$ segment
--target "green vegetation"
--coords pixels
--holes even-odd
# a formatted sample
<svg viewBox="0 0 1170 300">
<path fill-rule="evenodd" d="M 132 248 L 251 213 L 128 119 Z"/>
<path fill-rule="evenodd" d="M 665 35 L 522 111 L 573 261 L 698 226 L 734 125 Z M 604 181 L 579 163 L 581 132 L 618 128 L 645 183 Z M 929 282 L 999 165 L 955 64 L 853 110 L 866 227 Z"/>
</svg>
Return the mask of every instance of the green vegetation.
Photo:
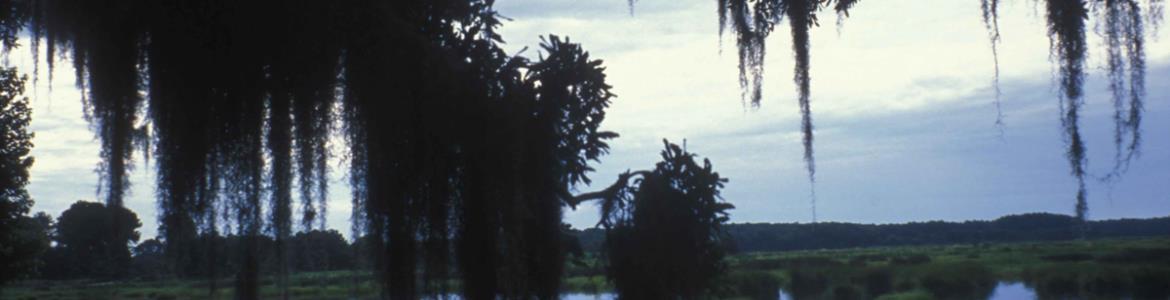
<svg viewBox="0 0 1170 300">
<path fill-rule="evenodd" d="M 788 292 L 799 298 L 872 298 L 911 299 L 921 298 L 984 299 L 990 296 L 998 282 L 1022 282 L 1042 297 L 1113 298 L 1131 296 L 1138 298 L 1166 298 L 1170 293 L 1170 239 L 1164 238 L 1053 242 L 1033 242 L 1002 244 L 976 244 L 941 246 L 896 247 L 754 253 L 735 256 L 730 261 L 731 278 L 742 277 L 746 274 L 768 274 Z M 753 295 L 753 291 L 737 290 L 738 295 Z M 740 281 L 738 286 L 755 286 Z"/>
<path fill-rule="evenodd" d="M 25 276 L 25 274 L 37 267 L 36 259 L 48 246 L 48 241 L 36 233 L 44 231 L 45 218 L 40 215 L 33 217 L 28 216 L 29 210 L 34 205 L 25 187 L 29 182 L 29 169 L 35 160 L 29 156 L 32 146 L 32 133 L 27 129 L 31 123 L 31 110 L 28 104 L 28 98 L 23 96 L 26 77 L 19 74 L 16 68 L 0 67 L 0 285 Z"/>
<path fill-rule="evenodd" d="M 87 280 L 49 281 L 29 281 L 20 283 L 4 290 L 0 298 L 7 299 L 173 299 L 230 299 L 235 292 L 230 283 L 232 278 L 222 278 L 217 281 L 217 286 L 226 287 L 215 290 L 215 295 L 210 294 L 210 280 L 173 280 L 102 282 Z M 377 297 L 378 291 L 373 275 L 368 272 L 335 271 L 293 274 L 289 279 L 291 297 L 297 299 L 336 299 L 347 298 L 353 295 L 363 299 Z M 273 283 L 275 277 L 262 278 L 261 298 L 269 299 L 279 296 L 281 292 Z"/>
<path fill-rule="evenodd" d="M 948 298 L 953 299 L 984 299 L 990 295 L 998 282 L 1022 282 L 1042 297 L 1118 298 L 1131 297 L 1138 299 L 1170 297 L 1170 238 L 1159 238 L 1083 241 L 870 248 L 832 250 L 747 253 L 727 257 L 728 275 L 719 279 L 720 298 L 775 299 L 778 288 L 798 297 L 908 299 Z M 0 298 L 7 299 L 176 299 L 209 298 L 208 280 L 172 280 L 105 282 L 75 280 L 71 281 L 24 281 L 6 288 Z M 320 299 L 357 297 L 367 299 L 378 294 L 373 275 L 367 272 L 332 271 L 294 274 L 290 278 L 291 297 L 298 299 Z M 602 293 L 612 291 L 612 285 L 606 280 L 599 256 L 588 254 L 567 265 L 562 291 L 569 293 Z M 279 291 L 271 284 L 274 278 L 264 278 L 260 297 L 277 296 Z M 223 300 L 231 296 L 230 278 L 222 278 L 217 293 Z"/>
</svg>

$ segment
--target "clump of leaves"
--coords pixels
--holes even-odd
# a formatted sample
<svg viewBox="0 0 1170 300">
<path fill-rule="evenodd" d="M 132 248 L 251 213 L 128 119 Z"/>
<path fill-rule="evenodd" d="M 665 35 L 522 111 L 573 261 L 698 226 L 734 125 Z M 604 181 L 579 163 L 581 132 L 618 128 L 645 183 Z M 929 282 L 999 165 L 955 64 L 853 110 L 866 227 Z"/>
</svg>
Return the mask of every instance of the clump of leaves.
<svg viewBox="0 0 1170 300">
<path fill-rule="evenodd" d="M 727 180 L 714 171 L 709 161 L 697 162 L 694 154 L 687 152 L 677 145 L 664 141 L 665 148 L 661 153 L 663 161 L 659 162 L 654 170 L 623 173 L 614 185 L 598 193 L 582 195 L 581 199 L 601 199 L 602 218 L 599 225 L 606 230 L 605 255 L 608 262 L 607 274 L 622 298 L 649 299 L 695 298 L 713 292 L 714 284 L 725 269 L 723 244 L 729 239 L 722 227 L 728 220 L 727 211 L 735 207 L 721 200 L 720 191 Z"/>
</svg>

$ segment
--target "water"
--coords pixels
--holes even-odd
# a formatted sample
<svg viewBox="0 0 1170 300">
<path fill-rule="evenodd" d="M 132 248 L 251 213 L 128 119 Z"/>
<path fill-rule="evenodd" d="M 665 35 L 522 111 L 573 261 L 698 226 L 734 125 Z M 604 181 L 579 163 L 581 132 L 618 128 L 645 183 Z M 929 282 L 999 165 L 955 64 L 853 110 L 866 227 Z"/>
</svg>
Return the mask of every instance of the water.
<svg viewBox="0 0 1170 300">
<path fill-rule="evenodd" d="M 581 293 L 572 293 L 568 294 L 562 294 L 560 299 L 567 300 L 611 300 L 616 299 L 615 294 L 611 293 L 589 294 Z"/>
<path fill-rule="evenodd" d="M 1012 299 L 1036 299 L 1036 294 L 1034 290 L 1026 286 L 1021 282 L 1000 282 L 997 286 L 990 299 L 998 300 L 1001 299 L 1005 300 Z"/>
<path fill-rule="evenodd" d="M 989 299 L 992 300 L 1008 300 L 1031 299 L 1036 299 L 1036 294 L 1034 290 L 1026 286 L 1020 282 L 999 282 L 993 292 Z M 793 300 L 794 298 L 790 294 L 783 290 L 780 290 L 778 299 L 783 300 Z M 580 299 L 588 299 L 586 298 L 577 298 Z"/>
<path fill-rule="evenodd" d="M 1006 300 L 1029 299 L 1035 299 L 1036 295 L 1035 291 L 1020 282 L 999 282 L 989 300 Z M 586 293 L 570 293 L 561 295 L 562 300 L 611 300 L 616 299 L 615 294 L 611 293 L 588 294 Z M 778 293 L 778 299 L 783 300 L 793 300 L 794 298 L 788 293 L 781 289 Z"/>
</svg>

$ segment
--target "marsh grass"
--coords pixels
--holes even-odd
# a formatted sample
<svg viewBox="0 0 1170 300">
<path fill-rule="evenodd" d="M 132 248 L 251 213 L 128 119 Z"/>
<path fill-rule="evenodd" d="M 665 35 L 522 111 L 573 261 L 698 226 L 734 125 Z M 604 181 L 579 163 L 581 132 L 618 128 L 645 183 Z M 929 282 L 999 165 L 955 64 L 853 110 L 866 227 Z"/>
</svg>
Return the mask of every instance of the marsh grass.
<svg viewBox="0 0 1170 300">
<path fill-rule="evenodd" d="M 754 299 L 775 299 L 781 289 L 798 299 L 816 298 L 833 299 L 985 299 L 992 293 L 997 282 L 1021 282 L 1042 298 L 1112 298 L 1165 299 L 1170 297 L 1170 238 L 1148 238 L 1080 241 L 872 248 L 779 252 L 744 253 L 727 257 L 728 273 L 720 279 L 717 298 Z M 102 282 L 86 280 L 62 281 L 24 281 L 2 289 L 1 299 L 209 299 L 209 280 L 165 280 Z M 290 277 L 290 292 L 293 299 L 346 299 L 353 295 L 360 299 L 376 298 L 378 293 L 373 274 L 366 272 L 355 273 L 340 271 L 295 274 Z M 573 263 L 566 264 L 566 279 L 562 284 L 562 293 L 598 294 L 612 292 L 612 284 L 605 278 L 600 256 L 588 255 Z M 220 278 L 218 284 L 214 298 L 231 299 L 231 278 Z M 280 295 L 271 278 L 263 278 L 262 299 Z M 450 284 L 458 290 L 459 282 L 453 280 Z"/>
<path fill-rule="evenodd" d="M 211 292 L 210 287 L 210 280 L 181 280 L 169 279 L 165 280 L 102 282 L 86 280 L 56 281 L 26 281 L 4 290 L 0 298 L 17 300 L 26 299 L 96 300 L 105 299 L 115 300 L 132 299 L 232 299 L 235 290 L 231 288 L 231 278 L 220 278 L 216 286 L 224 287 Z M 295 299 L 343 299 L 355 294 L 359 299 L 373 298 L 379 295 L 371 274 L 366 272 L 358 273 L 358 285 L 353 284 L 353 273 L 346 271 L 302 273 L 290 276 L 290 296 Z M 268 299 L 279 296 L 281 292 L 273 283 L 275 278 L 266 277 L 261 280 L 264 285 L 260 292 L 261 298 Z"/>
<path fill-rule="evenodd" d="M 753 287 L 763 274 L 771 275 L 786 292 L 798 299 L 814 298 L 837 299 L 985 299 L 993 293 L 998 282 L 1022 282 L 1041 297 L 1088 298 L 1167 298 L 1170 294 L 1170 238 L 1152 238 L 1026 243 L 870 248 L 757 253 L 740 254 L 730 258 L 729 286 L 738 287 Z M 738 296 L 756 299 L 764 293 L 749 289 L 737 288 Z"/>
</svg>

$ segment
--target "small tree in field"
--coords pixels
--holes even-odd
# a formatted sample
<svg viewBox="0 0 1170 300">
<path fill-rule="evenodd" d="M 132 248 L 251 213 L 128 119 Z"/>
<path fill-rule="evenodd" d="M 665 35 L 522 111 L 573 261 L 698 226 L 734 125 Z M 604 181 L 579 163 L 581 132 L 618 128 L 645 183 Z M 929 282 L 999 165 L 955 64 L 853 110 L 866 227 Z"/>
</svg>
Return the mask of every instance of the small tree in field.
<svg viewBox="0 0 1170 300">
<path fill-rule="evenodd" d="M 72 205 L 58 217 L 55 238 L 58 249 L 66 260 L 62 262 L 65 266 L 66 276 L 74 278 L 83 277 L 118 278 L 126 276 L 129 270 L 131 259 L 130 245 L 140 240 L 138 229 L 142 225 L 135 213 L 123 207 L 107 207 L 101 203 L 78 201 Z M 115 224 L 119 224 L 115 230 L 109 230 L 115 228 Z"/>
<path fill-rule="evenodd" d="M 622 299 L 689 299 L 701 297 L 712 292 L 715 281 L 725 270 L 723 245 L 727 236 L 722 227 L 729 219 L 726 211 L 735 207 L 721 199 L 720 190 L 727 181 L 714 171 L 709 161 L 697 162 L 695 156 L 677 145 L 664 141 L 663 160 L 651 171 L 628 172 L 621 175 L 617 183 L 604 191 L 583 195 L 578 199 L 601 198 L 602 219 L 600 226 L 606 229 L 605 254 L 608 260 L 607 273 Z M 633 185 L 629 185 L 628 180 L 636 176 L 640 177 L 633 180 Z"/>
</svg>

